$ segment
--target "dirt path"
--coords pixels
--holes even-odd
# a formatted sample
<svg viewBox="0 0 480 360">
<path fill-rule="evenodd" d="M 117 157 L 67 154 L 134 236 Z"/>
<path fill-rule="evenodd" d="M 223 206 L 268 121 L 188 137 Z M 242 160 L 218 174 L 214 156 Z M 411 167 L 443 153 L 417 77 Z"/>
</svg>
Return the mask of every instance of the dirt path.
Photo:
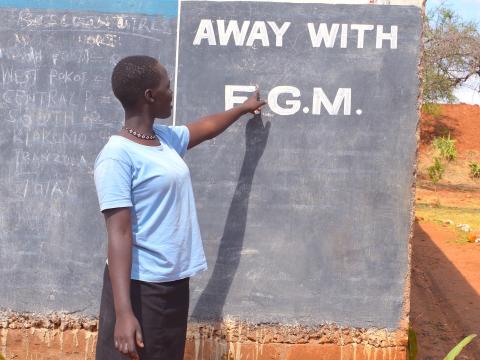
<svg viewBox="0 0 480 360">
<path fill-rule="evenodd" d="M 411 325 L 417 333 L 419 350 L 417 359 L 427 360 L 432 359 L 443 359 L 450 349 L 464 337 L 472 333 L 480 334 L 480 244 L 460 244 L 455 242 L 457 235 L 454 229 L 437 224 L 422 222 L 415 224 L 415 229 L 413 242 L 412 265 L 411 320 Z M 480 339 L 476 338 L 461 354 L 457 359 L 480 359 Z"/>
<path fill-rule="evenodd" d="M 480 163 L 480 143 L 477 138 L 480 131 L 480 106 L 460 105 L 440 105 L 440 113 L 436 116 L 423 114 L 420 124 L 420 139 L 416 199 L 416 214 L 424 220 L 415 224 L 412 255 L 411 324 L 417 334 L 419 346 L 418 360 L 442 359 L 455 344 L 472 332 L 479 335 L 461 354 L 457 359 L 480 359 L 480 244 L 465 243 L 466 234 L 462 234 L 464 243 L 459 243 L 459 234 L 455 229 L 455 224 L 468 223 L 474 234 L 480 235 L 480 179 L 475 179 L 470 176 L 469 164 L 473 161 Z M 449 162 L 444 161 L 445 171 L 443 178 L 438 185 L 436 191 L 429 178 L 427 169 L 433 162 L 433 157 L 438 155 L 432 147 L 432 141 L 435 137 L 448 135 L 454 139 L 458 158 Z M 454 221 L 454 225 L 441 224 Z"/>
</svg>

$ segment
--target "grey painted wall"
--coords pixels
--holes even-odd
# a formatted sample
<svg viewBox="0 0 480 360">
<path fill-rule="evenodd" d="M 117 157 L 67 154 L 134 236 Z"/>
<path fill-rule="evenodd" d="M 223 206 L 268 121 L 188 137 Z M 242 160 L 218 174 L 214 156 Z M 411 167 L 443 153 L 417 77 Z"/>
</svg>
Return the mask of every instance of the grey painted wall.
<svg viewBox="0 0 480 360">
<path fill-rule="evenodd" d="M 203 321 L 228 315 L 256 322 L 273 322 L 314 324 L 333 322 L 351 326 L 396 328 L 400 321 L 407 268 L 407 245 L 409 232 L 412 173 L 415 160 L 418 86 L 417 71 L 421 17 L 419 8 L 359 5 L 283 4 L 245 2 L 223 3 L 186 1 L 181 8 L 176 122 L 185 124 L 200 115 L 222 110 L 225 106 L 225 85 L 259 84 L 265 98 L 276 86 L 293 86 L 299 89 L 301 106 L 294 115 L 282 115 L 270 104 L 259 117 L 245 116 L 217 139 L 201 145 L 186 156 L 193 178 L 199 216 L 210 269 L 192 283 L 192 316 Z M 257 39 L 251 46 L 234 45 L 233 40 L 222 46 L 216 28 L 219 20 L 250 21 L 250 30 L 255 21 L 274 21 L 279 29 L 284 22 L 292 22 L 283 38 L 282 46 L 277 46 L 268 23 L 269 45 Z M 373 24 L 375 29 L 365 33 L 363 48 L 358 48 L 357 31 L 349 31 L 346 49 L 340 46 L 341 25 L 333 48 L 312 47 L 307 26 L 308 22 L 329 24 Z M 351 115 L 346 115 L 342 105 L 336 115 L 330 115 L 323 106 L 319 114 L 313 114 L 313 88 L 321 88 L 332 102 L 339 88 L 351 89 Z M 398 26 L 397 49 L 386 40 L 381 49 L 376 49 L 376 25 L 385 25 L 384 31 L 390 32 L 390 25 Z M 201 19 L 211 19 L 216 41 L 207 39 L 208 27 L 200 28 Z M 279 106 L 287 108 L 294 95 L 284 94 L 278 98 Z"/>
<path fill-rule="evenodd" d="M 351 326 L 396 327 L 400 316 L 407 262 L 410 188 L 415 146 L 418 47 L 420 30 L 420 9 L 413 7 L 231 3 L 186 3 L 182 11 L 176 120 L 179 125 L 224 108 L 224 85 L 259 84 L 266 94 L 277 85 L 293 85 L 301 91 L 301 108 L 295 115 L 281 116 L 267 107 L 260 117 L 248 122 L 247 115 L 222 135 L 192 150 L 186 158 L 191 170 L 210 271 L 192 280 L 192 318 L 214 320 L 227 315 L 257 322 L 277 322 L 315 324 L 332 321 Z M 96 315 L 106 250 L 105 232 L 95 193 L 92 171 L 95 156 L 111 134 L 117 132 L 123 121 L 123 112 L 111 93 L 109 78 L 115 62 L 128 54 L 143 53 L 157 57 L 174 75 L 176 18 L 157 16 L 102 14 L 46 10 L 2 9 L 0 119 L 3 131 L 0 136 L 2 167 L 0 174 L 0 270 L 3 282 L 0 308 L 40 312 L 63 310 Z M 252 47 L 191 45 L 200 19 L 292 21 L 281 46 L 264 47 L 256 40 Z M 306 23 L 310 22 L 399 25 L 398 49 L 375 49 L 375 37 L 366 34 L 364 48 L 357 49 L 355 31 L 348 38 L 348 48 L 311 48 Z M 323 107 L 319 115 L 312 115 L 313 87 L 321 87 L 332 100 L 338 88 L 351 88 L 351 115 L 327 115 Z M 280 95 L 280 107 L 292 96 Z"/>
</svg>

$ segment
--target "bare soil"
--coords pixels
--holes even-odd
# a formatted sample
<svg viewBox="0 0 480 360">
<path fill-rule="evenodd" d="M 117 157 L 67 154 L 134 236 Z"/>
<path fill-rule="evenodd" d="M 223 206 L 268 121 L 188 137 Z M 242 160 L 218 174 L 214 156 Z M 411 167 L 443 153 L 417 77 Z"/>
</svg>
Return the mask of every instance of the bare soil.
<svg viewBox="0 0 480 360">
<path fill-rule="evenodd" d="M 479 304 L 480 284 L 480 246 L 476 244 L 459 244 L 455 242 L 456 232 L 450 228 L 437 224 L 425 222 L 415 223 L 415 230 L 413 242 L 412 267 L 411 312 L 410 318 L 412 328 L 416 331 L 419 351 L 417 359 L 442 359 L 449 351 L 454 346 L 466 336 L 473 333 L 480 334 L 480 308 Z M 461 354 L 459 358 L 476 360 L 480 359 L 480 342 L 476 338 Z"/>
<path fill-rule="evenodd" d="M 462 237 L 467 238 L 455 227 L 459 223 L 468 223 L 472 228 L 472 232 L 480 232 L 480 180 L 470 178 L 468 164 L 472 161 L 480 162 L 480 106 L 460 105 L 441 105 L 441 115 L 436 117 L 427 114 L 422 117 L 420 129 L 421 141 L 419 157 L 416 199 L 418 220 L 415 224 L 412 251 L 411 325 L 417 334 L 419 352 L 416 359 L 443 359 L 450 349 L 466 336 L 473 333 L 480 334 L 480 244 L 462 241 Z M 433 161 L 434 152 L 431 143 L 434 137 L 449 134 L 455 139 L 458 153 L 457 159 L 447 164 L 444 177 L 436 188 L 430 182 L 425 170 Z M 480 359 L 480 339 L 476 338 L 456 359 Z M 447 216 L 453 218 L 454 224 L 447 223 Z"/>
</svg>

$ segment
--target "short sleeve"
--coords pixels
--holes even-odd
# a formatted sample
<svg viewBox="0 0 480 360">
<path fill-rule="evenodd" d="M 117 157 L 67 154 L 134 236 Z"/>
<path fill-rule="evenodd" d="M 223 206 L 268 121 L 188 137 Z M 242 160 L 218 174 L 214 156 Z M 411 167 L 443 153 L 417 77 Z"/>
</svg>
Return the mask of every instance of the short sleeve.
<svg viewBox="0 0 480 360">
<path fill-rule="evenodd" d="M 132 206 L 131 195 L 132 169 L 130 165 L 124 161 L 111 158 L 104 158 L 95 164 L 94 174 L 94 178 L 100 209 L 102 211 L 107 209 Z"/>
<path fill-rule="evenodd" d="M 182 158 L 185 155 L 189 142 L 190 135 L 187 126 L 182 125 L 180 126 L 169 126 L 170 134 L 170 144 Z"/>
</svg>

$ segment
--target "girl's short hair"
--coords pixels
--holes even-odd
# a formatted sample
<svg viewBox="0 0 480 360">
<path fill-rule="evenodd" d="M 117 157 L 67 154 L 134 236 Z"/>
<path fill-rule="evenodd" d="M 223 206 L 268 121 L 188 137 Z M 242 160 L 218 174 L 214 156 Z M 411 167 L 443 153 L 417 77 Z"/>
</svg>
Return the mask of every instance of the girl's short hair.
<svg viewBox="0 0 480 360">
<path fill-rule="evenodd" d="M 134 106 L 139 98 L 143 97 L 146 89 L 157 87 L 161 80 L 161 75 L 156 67 L 159 61 L 152 57 L 143 55 L 127 56 L 119 61 L 114 68 L 111 77 L 111 81 L 113 93 L 125 109 Z"/>
</svg>

